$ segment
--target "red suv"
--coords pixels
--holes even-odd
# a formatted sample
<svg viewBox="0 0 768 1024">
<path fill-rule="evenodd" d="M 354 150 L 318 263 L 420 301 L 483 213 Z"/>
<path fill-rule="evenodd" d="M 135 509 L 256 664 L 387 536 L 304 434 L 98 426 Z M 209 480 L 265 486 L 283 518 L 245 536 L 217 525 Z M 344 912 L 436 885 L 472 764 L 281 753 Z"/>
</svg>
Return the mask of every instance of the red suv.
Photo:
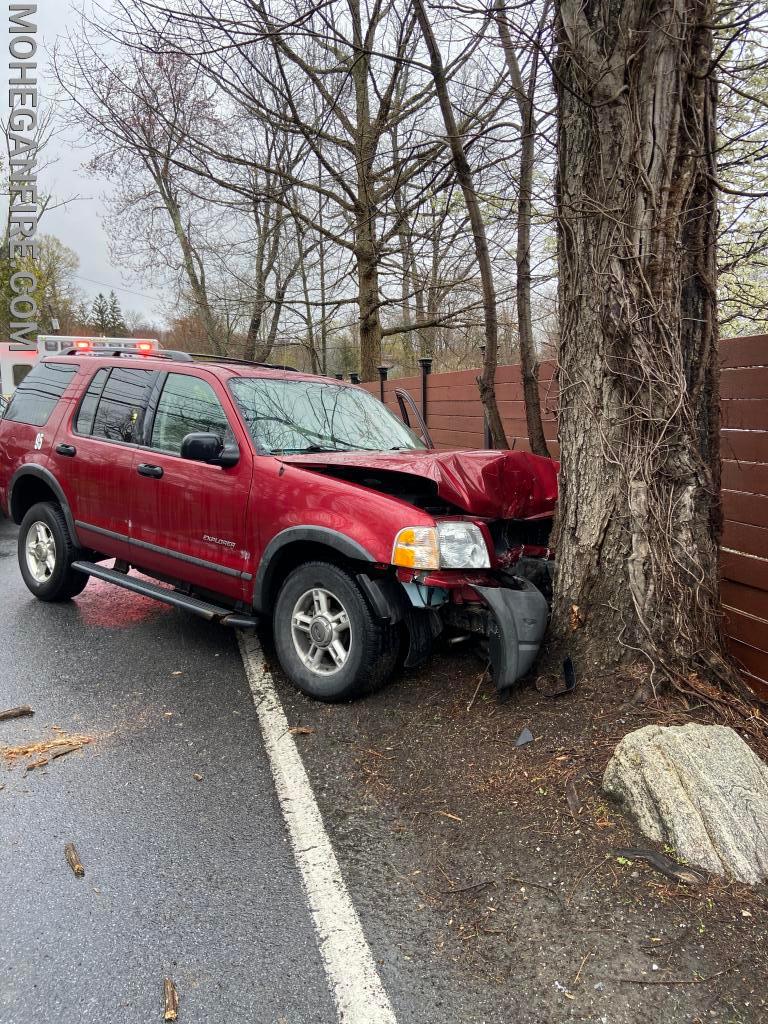
<svg viewBox="0 0 768 1024">
<path fill-rule="evenodd" d="M 233 626 L 251 626 L 261 617 L 271 617 L 276 649 L 285 672 L 303 692 L 326 701 L 347 699 L 382 685 L 399 659 L 408 667 L 427 657 L 438 634 L 478 635 L 487 645 L 497 687 L 504 690 L 531 666 L 547 623 L 551 564 L 548 540 L 556 494 L 556 463 L 521 452 L 435 452 L 367 391 L 340 381 L 264 365 L 168 352 L 149 357 L 122 353 L 55 356 L 40 362 L 19 386 L 0 424 L 0 506 L 19 525 L 19 568 L 30 591 L 42 601 L 62 601 L 78 595 L 92 576 Z"/>
</svg>

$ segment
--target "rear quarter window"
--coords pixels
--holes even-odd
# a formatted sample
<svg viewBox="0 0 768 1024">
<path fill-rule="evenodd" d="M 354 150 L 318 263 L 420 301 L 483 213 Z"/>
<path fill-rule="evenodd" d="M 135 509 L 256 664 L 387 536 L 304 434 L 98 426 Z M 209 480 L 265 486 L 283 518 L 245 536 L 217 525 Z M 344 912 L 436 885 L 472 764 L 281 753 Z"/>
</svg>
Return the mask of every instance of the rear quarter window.
<svg viewBox="0 0 768 1024">
<path fill-rule="evenodd" d="M 15 364 L 12 369 L 12 378 L 14 387 L 18 387 L 31 371 L 32 369 L 32 365 L 28 363 L 26 364 Z"/>
<path fill-rule="evenodd" d="M 21 382 L 14 393 L 9 406 L 3 419 L 34 426 L 42 426 L 46 425 L 58 402 L 78 372 L 78 365 L 44 362 L 34 366 Z"/>
</svg>

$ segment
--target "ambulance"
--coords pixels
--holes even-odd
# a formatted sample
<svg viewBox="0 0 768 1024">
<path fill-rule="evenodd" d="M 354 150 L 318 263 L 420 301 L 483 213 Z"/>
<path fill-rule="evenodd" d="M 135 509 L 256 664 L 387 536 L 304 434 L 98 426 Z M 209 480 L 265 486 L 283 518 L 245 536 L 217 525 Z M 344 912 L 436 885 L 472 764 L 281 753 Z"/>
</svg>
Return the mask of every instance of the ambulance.
<svg viewBox="0 0 768 1024">
<path fill-rule="evenodd" d="M 36 348 L 32 348 L 10 342 L 0 342 L 0 396 L 8 400 L 15 389 L 38 360 L 43 357 L 72 351 L 81 352 L 106 352 L 129 351 L 150 355 L 158 351 L 160 347 L 157 339 L 141 338 L 117 338 L 55 335 L 51 336 L 39 335 Z"/>
</svg>

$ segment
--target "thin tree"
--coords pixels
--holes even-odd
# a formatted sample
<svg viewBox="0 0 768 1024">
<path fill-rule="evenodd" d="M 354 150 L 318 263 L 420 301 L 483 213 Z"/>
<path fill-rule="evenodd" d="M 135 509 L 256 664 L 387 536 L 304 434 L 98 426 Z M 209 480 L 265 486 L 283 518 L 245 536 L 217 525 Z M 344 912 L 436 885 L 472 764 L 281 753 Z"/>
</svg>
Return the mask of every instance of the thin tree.
<svg viewBox="0 0 768 1024">
<path fill-rule="evenodd" d="M 538 129 L 535 104 L 538 81 L 538 63 L 543 32 L 550 16 L 551 6 L 550 0 L 545 0 L 534 34 L 533 45 L 528 76 L 525 83 L 513 41 L 505 0 L 495 0 L 494 7 L 500 37 L 521 122 L 517 213 L 516 268 L 516 295 L 519 353 L 529 444 L 534 453 L 546 457 L 550 455 L 543 429 L 538 379 L 538 369 L 531 311 L 531 232 L 533 197 L 533 181 Z"/>
<path fill-rule="evenodd" d="M 449 93 L 443 60 L 422 0 L 414 0 L 414 8 L 421 32 L 429 53 L 431 71 L 457 179 L 460 185 L 469 216 L 482 288 L 485 338 L 485 350 L 482 376 L 477 381 L 494 446 L 498 448 L 509 448 L 495 395 L 495 379 L 498 351 L 498 323 L 495 285 L 485 226 L 471 170 L 459 130 Z"/>
</svg>

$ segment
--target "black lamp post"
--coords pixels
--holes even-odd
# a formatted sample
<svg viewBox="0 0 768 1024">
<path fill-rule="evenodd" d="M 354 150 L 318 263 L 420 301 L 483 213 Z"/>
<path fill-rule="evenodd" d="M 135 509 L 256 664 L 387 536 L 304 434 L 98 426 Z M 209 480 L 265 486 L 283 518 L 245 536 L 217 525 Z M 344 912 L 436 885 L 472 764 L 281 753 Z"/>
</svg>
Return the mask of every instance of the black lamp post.
<svg viewBox="0 0 768 1024">
<path fill-rule="evenodd" d="M 389 368 L 388 366 L 380 366 L 377 368 L 380 380 L 380 398 L 383 403 L 384 400 L 384 384 L 387 379 L 388 372 Z"/>
<path fill-rule="evenodd" d="M 428 394 L 427 377 L 431 374 L 433 361 L 432 357 L 420 357 L 418 361 L 421 368 L 422 377 L 421 384 L 421 403 L 422 407 L 421 411 L 425 426 L 427 425 L 427 402 Z"/>
</svg>

